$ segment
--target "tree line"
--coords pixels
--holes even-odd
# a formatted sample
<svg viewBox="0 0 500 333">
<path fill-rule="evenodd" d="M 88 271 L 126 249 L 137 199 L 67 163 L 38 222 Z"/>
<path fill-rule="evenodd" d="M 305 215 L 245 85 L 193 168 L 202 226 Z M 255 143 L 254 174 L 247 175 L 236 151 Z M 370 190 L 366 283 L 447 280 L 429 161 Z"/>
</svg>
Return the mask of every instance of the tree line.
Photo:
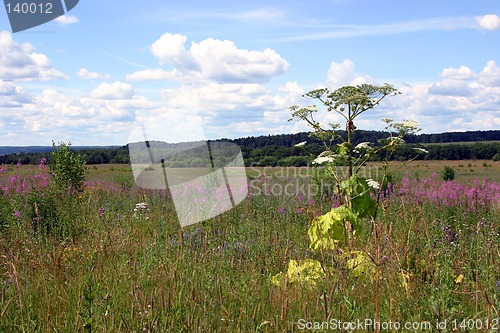
<svg viewBox="0 0 500 333">
<path fill-rule="evenodd" d="M 415 156 L 415 148 L 424 148 L 429 152 L 419 156 L 418 159 L 429 160 L 493 159 L 500 156 L 500 131 L 471 131 L 467 132 L 458 132 L 434 134 L 425 134 L 406 136 L 405 141 L 409 144 L 398 147 L 392 154 L 391 159 L 396 160 L 404 160 Z M 212 142 L 229 142 L 238 145 L 241 149 L 245 164 L 249 166 L 309 166 L 313 158 L 325 150 L 323 144 L 317 139 L 310 137 L 310 133 L 300 132 L 302 133 L 273 135 L 235 139 L 224 139 L 216 140 Z M 79 147 L 78 151 L 84 158 L 87 164 L 130 164 L 129 147 L 125 145 L 120 147 L 85 148 Z M 43 157 L 51 163 L 51 149 L 42 149 L 48 147 L 40 147 L 40 151 L 36 152 L 32 151 L 0 155 L 0 164 L 38 164 Z M 201 160 L 197 157 L 177 151 L 175 158 L 165 159 L 167 166 L 178 167 L 193 167 L 200 166 Z M 353 143 L 368 142 L 375 145 L 381 140 L 387 137 L 387 132 L 358 130 L 353 133 Z M 227 156 L 234 156 L 234 147 L 228 146 L 227 155 L 222 148 L 214 158 L 227 161 Z M 307 140 L 305 148 L 294 146 Z M 386 157 L 383 153 L 377 157 L 382 160 Z M 340 135 L 345 135 L 344 131 L 339 131 Z"/>
</svg>

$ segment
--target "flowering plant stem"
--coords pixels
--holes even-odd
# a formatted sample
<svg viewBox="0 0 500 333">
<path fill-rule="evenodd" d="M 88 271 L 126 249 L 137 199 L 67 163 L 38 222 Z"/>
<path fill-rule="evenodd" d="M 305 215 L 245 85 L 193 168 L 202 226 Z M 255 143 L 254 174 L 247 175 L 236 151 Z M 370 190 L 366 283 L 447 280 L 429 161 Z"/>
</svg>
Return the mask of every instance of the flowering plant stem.
<svg viewBox="0 0 500 333">
<path fill-rule="evenodd" d="M 345 137 L 335 132 L 341 124 L 330 124 L 331 129 L 327 129 L 314 117 L 318 109 L 315 105 L 306 107 L 293 106 L 289 108 L 292 112 L 292 119 L 296 118 L 304 121 L 314 129 L 310 136 L 318 138 L 326 149 L 312 163 L 326 165 L 326 171 L 336 180 L 336 194 L 342 197 L 343 204 L 314 219 L 311 223 L 308 233 L 311 243 L 309 248 L 321 254 L 322 263 L 309 259 L 300 264 L 291 260 L 287 275 L 279 274 L 272 279 L 275 284 L 295 282 L 314 285 L 326 274 L 333 275 L 335 269 L 326 265 L 325 254 L 330 252 L 341 257 L 334 262 L 342 262 L 350 270 L 352 275 L 374 283 L 375 302 L 375 318 L 379 321 L 379 306 L 381 267 L 382 262 L 380 243 L 378 237 L 377 213 L 384 187 L 388 182 L 389 168 L 388 161 L 397 147 L 404 142 L 404 136 L 419 130 L 416 122 L 407 120 L 402 123 L 394 123 L 392 119 L 384 119 L 390 137 L 382 141 L 379 147 L 372 147 L 370 142 L 361 143 L 354 147 L 355 119 L 361 114 L 377 106 L 385 97 L 400 94 L 397 90 L 390 85 L 376 86 L 365 84 L 354 87 L 352 86 L 343 87 L 330 93 L 327 89 L 319 89 L 309 92 L 305 96 L 319 100 L 329 111 L 334 111 L 345 119 Z M 383 151 L 387 151 L 383 165 L 383 176 L 380 182 L 361 176 L 361 166 Z M 364 234 L 365 226 L 371 226 L 372 234 L 376 240 L 375 255 L 355 246 L 352 240 Z M 343 176 L 334 165 L 348 165 L 347 177 Z M 301 142 L 300 147 L 306 145 Z"/>
</svg>

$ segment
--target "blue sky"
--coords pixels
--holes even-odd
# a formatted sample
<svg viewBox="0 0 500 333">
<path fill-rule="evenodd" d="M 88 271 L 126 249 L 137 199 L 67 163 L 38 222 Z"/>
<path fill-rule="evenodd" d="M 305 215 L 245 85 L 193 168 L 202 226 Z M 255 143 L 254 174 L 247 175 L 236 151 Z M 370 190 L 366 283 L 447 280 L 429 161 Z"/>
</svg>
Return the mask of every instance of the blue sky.
<svg viewBox="0 0 500 333">
<path fill-rule="evenodd" d="M 25 31 L 12 34 L 5 9 L 0 10 L 0 145 L 50 145 L 52 141 L 70 141 L 75 145 L 127 144 L 132 130 L 141 124 L 155 124 L 159 138 L 172 141 L 206 138 L 234 138 L 267 134 L 290 133 L 308 130 L 302 123 L 288 122 L 290 114 L 286 107 L 296 104 L 308 105 L 312 102 L 300 96 L 308 91 L 320 87 L 335 89 L 344 85 L 391 83 L 403 93 L 386 101 L 357 122 L 357 128 L 383 130 L 382 118 L 417 120 L 425 133 L 474 130 L 500 129 L 500 2 L 489 0 L 463 1 L 391 1 L 353 0 L 273 1 L 192 1 L 170 2 L 151 0 L 136 2 L 108 2 L 83 0 L 63 18 Z M 324 113 L 319 119 L 324 123 L 341 121 L 333 114 Z"/>
</svg>

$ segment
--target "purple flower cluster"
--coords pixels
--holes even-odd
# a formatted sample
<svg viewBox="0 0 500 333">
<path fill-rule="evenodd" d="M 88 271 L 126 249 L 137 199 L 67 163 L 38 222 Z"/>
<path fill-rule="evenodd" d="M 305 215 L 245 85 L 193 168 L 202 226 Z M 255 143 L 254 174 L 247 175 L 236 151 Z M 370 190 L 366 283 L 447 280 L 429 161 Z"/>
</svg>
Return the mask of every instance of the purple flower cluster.
<svg viewBox="0 0 500 333">
<path fill-rule="evenodd" d="M 454 181 L 443 181 L 439 180 L 435 172 L 431 177 L 420 180 L 412 180 L 404 178 L 396 192 L 401 196 L 409 197 L 413 202 L 422 204 L 429 203 L 438 206 L 452 207 L 459 206 L 464 207 L 467 212 L 473 212 L 479 209 L 484 208 L 498 207 L 500 203 L 500 184 L 496 182 L 485 179 L 481 182 L 476 179 L 472 184 Z"/>
<path fill-rule="evenodd" d="M 444 240 L 448 243 L 454 246 L 455 246 L 458 239 L 459 234 L 455 231 L 453 227 L 449 225 L 447 225 L 442 228 L 442 229 L 444 233 Z"/>
<path fill-rule="evenodd" d="M 22 173 L 18 171 L 14 174 L 6 175 L 5 176 L 6 171 L 3 165 L 0 168 L 0 175 L 5 175 L 4 177 L 0 178 L 0 190 L 6 195 L 14 193 L 25 195 L 35 190 L 44 191 L 49 185 L 51 178 L 45 167 L 46 159 L 43 157 L 40 163 L 38 172 Z M 18 168 L 20 167 L 20 163 L 18 163 Z"/>
</svg>

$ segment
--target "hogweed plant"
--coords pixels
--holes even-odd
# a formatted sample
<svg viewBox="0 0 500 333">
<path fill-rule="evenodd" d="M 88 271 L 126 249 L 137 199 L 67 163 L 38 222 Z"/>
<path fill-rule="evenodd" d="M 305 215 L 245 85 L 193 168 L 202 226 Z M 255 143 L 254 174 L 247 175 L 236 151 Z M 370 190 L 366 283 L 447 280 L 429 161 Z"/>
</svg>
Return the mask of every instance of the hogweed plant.
<svg viewBox="0 0 500 333">
<path fill-rule="evenodd" d="M 325 168 L 326 174 L 335 180 L 335 195 L 341 198 L 341 204 L 311 221 L 308 233 L 311 249 L 320 260 L 308 258 L 301 263 L 291 259 L 286 274 L 280 273 L 272 278 L 273 284 L 284 286 L 296 282 L 309 286 L 315 286 L 324 279 L 326 274 L 333 276 L 335 268 L 326 266 L 325 254 L 330 253 L 334 255 L 336 265 L 340 262 L 356 277 L 375 283 L 374 293 L 378 293 L 378 282 L 380 278 L 380 267 L 382 261 L 379 250 L 372 254 L 359 246 L 359 242 L 354 243 L 354 239 L 362 239 L 360 235 L 368 235 L 377 239 L 377 213 L 382 194 L 387 187 L 389 176 L 394 170 L 389 168 L 388 161 L 395 150 L 405 142 L 403 137 L 420 131 L 417 121 L 408 120 L 398 123 L 390 119 L 384 119 L 389 136 L 375 145 L 365 141 L 354 146 L 353 135 L 356 129 L 355 122 L 359 116 L 378 105 L 384 98 L 400 94 L 393 86 L 387 84 L 380 86 L 363 84 L 356 86 L 346 86 L 331 92 L 327 89 L 319 89 L 308 92 L 305 96 L 319 101 L 330 112 L 334 112 L 344 118 L 346 135 L 342 136 L 338 131 L 340 124 L 329 124 L 327 129 L 315 119 L 319 110 L 316 105 L 301 107 L 296 105 L 289 108 L 293 114 L 291 120 L 297 119 L 306 122 L 314 131 L 310 134 L 321 141 L 325 150 L 313 160 L 313 164 Z M 360 171 L 366 162 L 379 155 L 385 150 L 381 179 L 376 180 L 365 177 Z M 344 173 L 339 170 L 338 165 L 347 166 L 348 172 Z M 416 149 L 414 159 L 421 153 L 427 153 L 422 149 Z M 297 145 L 307 150 L 307 144 L 303 142 Z M 378 318 L 378 308 L 377 303 L 375 310 Z"/>
</svg>

